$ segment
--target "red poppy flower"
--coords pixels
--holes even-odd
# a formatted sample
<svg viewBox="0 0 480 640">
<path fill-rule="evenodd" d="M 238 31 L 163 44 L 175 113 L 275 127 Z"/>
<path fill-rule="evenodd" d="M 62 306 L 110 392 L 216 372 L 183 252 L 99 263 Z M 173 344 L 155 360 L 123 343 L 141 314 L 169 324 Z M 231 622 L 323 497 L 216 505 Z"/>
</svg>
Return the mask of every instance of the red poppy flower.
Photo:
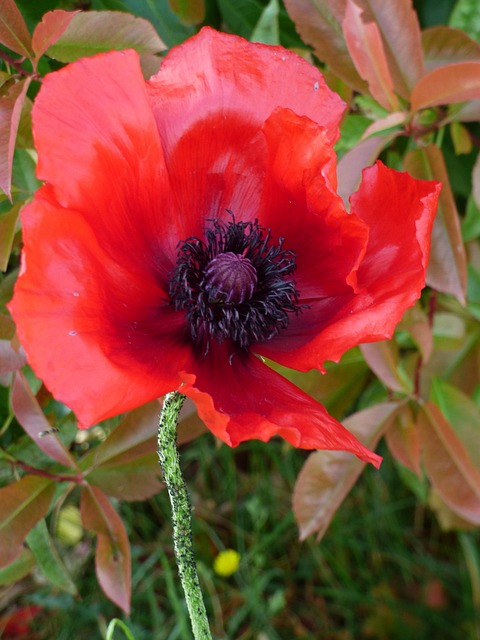
<svg viewBox="0 0 480 640">
<path fill-rule="evenodd" d="M 30 605 L 17 608 L 10 612 L 0 617 L 0 633 L 2 638 L 15 638 L 18 640 L 24 639 L 25 640 L 33 640 L 33 637 L 31 629 L 31 624 L 42 609 L 42 607 L 35 605 Z"/>
<path fill-rule="evenodd" d="M 344 106 L 339 97 L 330 91 L 317 70 L 292 52 L 206 29 L 169 53 L 156 76 L 144 81 L 135 51 L 114 52 L 79 61 L 47 77 L 33 108 L 34 135 L 39 158 L 38 177 L 46 183 L 23 210 L 24 262 L 10 308 L 31 365 L 55 395 L 75 411 L 84 427 L 177 389 L 194 400 L 200 416 L 216 436 L 232 446 L 251 438 L 266 440 L 277 433 L 297 447 L 347 450 L 376 465 L 380 461 L 327 413 L 323 407 L 269 367 L 263 357 L 302 371 L 318 368 L 356 344 L 390 337 L 404 310 L 416 301 L 424 284 L 430 232 L 440 186 L 419 181 L 378 164 L 364 172 L 362 185 L 351 201 L 351 214 L 347 214 L 336 189 L 334 144 Z"/>
</svg>

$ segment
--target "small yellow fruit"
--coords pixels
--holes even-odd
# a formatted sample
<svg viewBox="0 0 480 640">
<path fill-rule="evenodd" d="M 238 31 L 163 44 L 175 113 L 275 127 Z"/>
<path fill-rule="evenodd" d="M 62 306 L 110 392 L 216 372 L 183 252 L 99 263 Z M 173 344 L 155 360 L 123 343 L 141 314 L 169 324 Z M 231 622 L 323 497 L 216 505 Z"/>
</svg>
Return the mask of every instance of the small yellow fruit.
<svg viewBox="0 0 480 640">
<path fill-rule="evenodd" d="M 69 505 L 60 510 L 57 521 L 56 533 L 58 537 L 64 544 L 72 546 L 76 545 L 83 538 L 83 530 L 79 508 L 73 505 Z"/>
</svg>

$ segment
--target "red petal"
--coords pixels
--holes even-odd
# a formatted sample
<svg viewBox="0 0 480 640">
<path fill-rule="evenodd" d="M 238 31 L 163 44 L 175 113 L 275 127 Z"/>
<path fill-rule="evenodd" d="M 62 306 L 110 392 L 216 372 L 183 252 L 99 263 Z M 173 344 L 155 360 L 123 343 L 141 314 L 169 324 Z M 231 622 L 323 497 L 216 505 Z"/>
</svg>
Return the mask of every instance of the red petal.
<svg viewBox="0 0 480 640">
<path fill-rule="evenodd" d="M 231 220 L 228 210 L 232 212 L 237 220 L 253 220 L 258 214 L 263 186 L 267 156 L 266 144 L 258 129 L 243 114 L 229 113 L 223 117 L 213 114 L 208 114 L 194 122 L 172 149 L 166 159 L 172 192 L 174 215 L 185 231 L 177 239 L 184 239 L 190 236 L 203 237 L 207 220 L 217 219 Z"/>
<path fill-rule="evenodd" d="M 155 278 L 144 273 L 139 276 L 120 266 L 109 257 L 80 214 L 58 207 L 48 186 L 36 193 L 35 201 L 23 209 L 22 216 L 26 258 L 16 286 L 14 299 L 9 307 L 18 326 L 19 336 L 30 364 L 56 397 L 72 408 L 86 426 L 140 405 L 179 386 L 176 370 L 184 368 L 190 356 L 190 346 L 183 344 L 184 318 L 165 305 L 166 295 Z"/>
<path fill-rule="evenodd" d="M 56 196 L 60 205 L 81 211 L 102 242 L 104 249 L 118 261 L 134 269 L 147 260 L 149 268 L 157 268 L 165 278 L 176 256 L 176 245 L 183 232 L 173 214 L 169 185 L 159 136 L 146 92 L 146 85 L 141 72 L 138 55 L 134 51 L 114 52 L 80 60 L 46 77 L 33 107 L 33 126 L 36 146 L 39 156 L 38 177 L 54 186 Z M 159 237 L 163 245 L 159 251 Z"/>
<path fill-rule="evenodd" d="M 220 121 L 226 114 L 237 113 L 259 128 L 277 106 L 289 108 L 299 115 L 305 115 L 327 129 L 330 142 L 334 142 L 338 136 L 338 126 L 345 105 L 338 96 L 329 90 L 321 74 L 301 57 L 283 48 L 251 43 L 238 36 L 220 33 L 210 28 L 203 28 L 200 33 L 169 52 L 162 64 L 160 70 L 149 82 L 153 108 L 157 118 L 157 123 L 167 155 L 182 135 L 199 120 L 212 113 Z"/>
<path fill-rule="evenodd" d="M 250 439 L 266 441 L 278 434 L 296 447 L 308 449 L 348 450 L 363 460 L 379 466 L 381 458 L 370 451 L 359 442 L 319 404 L 281 376 L 270 369 L 259 360 L 251 357 L 234 356 L 230 364 L 226 348 L 215 346 L 207 358 L 195 362 L 195 369 L 181 374 L 184 384 L 178 389 L 196 403 L 199 415 L 216 436 L 233 446 Z"/>
<path fill-rule="evenodd" d="M 286 366 L 306 371 L 312 368 L 321 368 L 326 360 L 337 361 L 346 350 L 360 343 L 390 338 L 405 310 L 415 303 L 425 283 L 425 270 L 429 254 L 431 229 L 436 210 L 440 184 L 432 181 L 415 180 L 405 173 L 400 173 L 378 163 L 365 170 L 360 190 L 351 197 L 351 212 L 368 225 L 370 234 L 366 253 L 358 269 L 358 292 L 309 301 L 310 309 L 299 315 L 287 330 L 261 347 L 262 354 Z M 310 340 L 305 344 L 306 336 Z"/>
<path fill-rule="evenodd" d="M 294 278 L 301 295 L 300 302 L 309 304 L 310 300 L 352 292 L 356 287 L 357 280 L 356 271 L 365 251 L 368 238 L 368 227 L 355 216 L 348 215 L 341 199 L 335 192 L 335 154 L 324 129 L 305 117 L 300 117 L 286 109 L 277 109 L 267 121 L 263 129 L 268 147 L 268 160 L 262 204 L 259 219 L 263 226 L 271 229 L 274 239 L 285 238 L 285 249 L 294 251 L 296 255 L 296 269 Z"/>
</svg>

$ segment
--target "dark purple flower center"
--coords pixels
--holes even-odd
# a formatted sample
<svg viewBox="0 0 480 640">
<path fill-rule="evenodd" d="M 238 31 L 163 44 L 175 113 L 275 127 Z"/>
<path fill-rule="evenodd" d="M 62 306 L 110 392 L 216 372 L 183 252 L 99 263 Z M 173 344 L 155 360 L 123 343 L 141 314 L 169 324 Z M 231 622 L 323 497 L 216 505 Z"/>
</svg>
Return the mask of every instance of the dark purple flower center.
<svg viewBox="0 0 480 640">
<path fill-rule="evenodd" d="M 222 253 L 213 258 L 206 268 L 204 274 L 204 289 L 207 294 L 210 303 L 240 304 L 251 299 L 256 288 L 258 280 L 256 270 L 251 261 L 243 256 L 230 252 Z"/>
<path fill-rule="evenodd" d="M 205 231 L 205 241 L 193 236 L 180 242 L 176 266 L 170 281 L 170 295 L 176 310 L 185 312 L 189 332 L 199 352 L 207 353 L 212 339 L 219 343 L 230 340 L 236 349 L 245 351 L 253 344 L 270 339 L 288 326 L 291 314 L 301 312 L 295 282 L 290 278 L 296 267 L 296 257 L 294 253 L 283 248 L 283 237 L 275 243 L 271 240 L 270 232 L 259 225 L 257 219 L 253 222 L 236 222 L 232 214 L 232 221 L 224 222 L 217 219 L 210 221 L 213 227 Z"/>
</svg>

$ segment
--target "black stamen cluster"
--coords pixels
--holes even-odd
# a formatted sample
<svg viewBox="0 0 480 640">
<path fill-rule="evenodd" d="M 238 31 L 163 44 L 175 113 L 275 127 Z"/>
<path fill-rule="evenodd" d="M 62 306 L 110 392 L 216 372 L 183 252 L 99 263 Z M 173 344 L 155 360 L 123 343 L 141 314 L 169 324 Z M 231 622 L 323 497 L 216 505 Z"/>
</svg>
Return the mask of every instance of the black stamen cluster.
<svg viewBox="0 0 480 640">
<path fill-rule="evenodd" d="M 283 237 L 275 245 L 271 239 L 270 231 L 260 226 L 257 220 L 250 222 L 236 222 L 232 214 L 232 221 L 210 220 L 213 226 L 205 231 L 205 241 L 195 237 L 190 237 L 179 243 L 177 264 L 170 281 L 170 295 L 176 310 L 184 310 L 192 338 L 198 349 L 207 355 L 212 338 L 220 344 L 229 339 L 238 350 L 247 350 L 252 343 L 258 343 L 270 339 L 288 326 L 290 313 L 297 314 L 300 310 L 295 282 L 289 278 L 296 268 L 295 254 L 283 248 Z M 243 272 L 235 278 L 224 279 L 222 294 L 216 297 L 212 296 L 211 281 L 220 282 L 226 264 L 236 265 L 231 255 L 237 256 Z M 248 280 L 244 286 L 251 288 L 247 291 L 224 291 L 227 286 L 242 286 L 242 277 Z M 218 263 L 218 274 L 211 274 Z"/>
</svg>

